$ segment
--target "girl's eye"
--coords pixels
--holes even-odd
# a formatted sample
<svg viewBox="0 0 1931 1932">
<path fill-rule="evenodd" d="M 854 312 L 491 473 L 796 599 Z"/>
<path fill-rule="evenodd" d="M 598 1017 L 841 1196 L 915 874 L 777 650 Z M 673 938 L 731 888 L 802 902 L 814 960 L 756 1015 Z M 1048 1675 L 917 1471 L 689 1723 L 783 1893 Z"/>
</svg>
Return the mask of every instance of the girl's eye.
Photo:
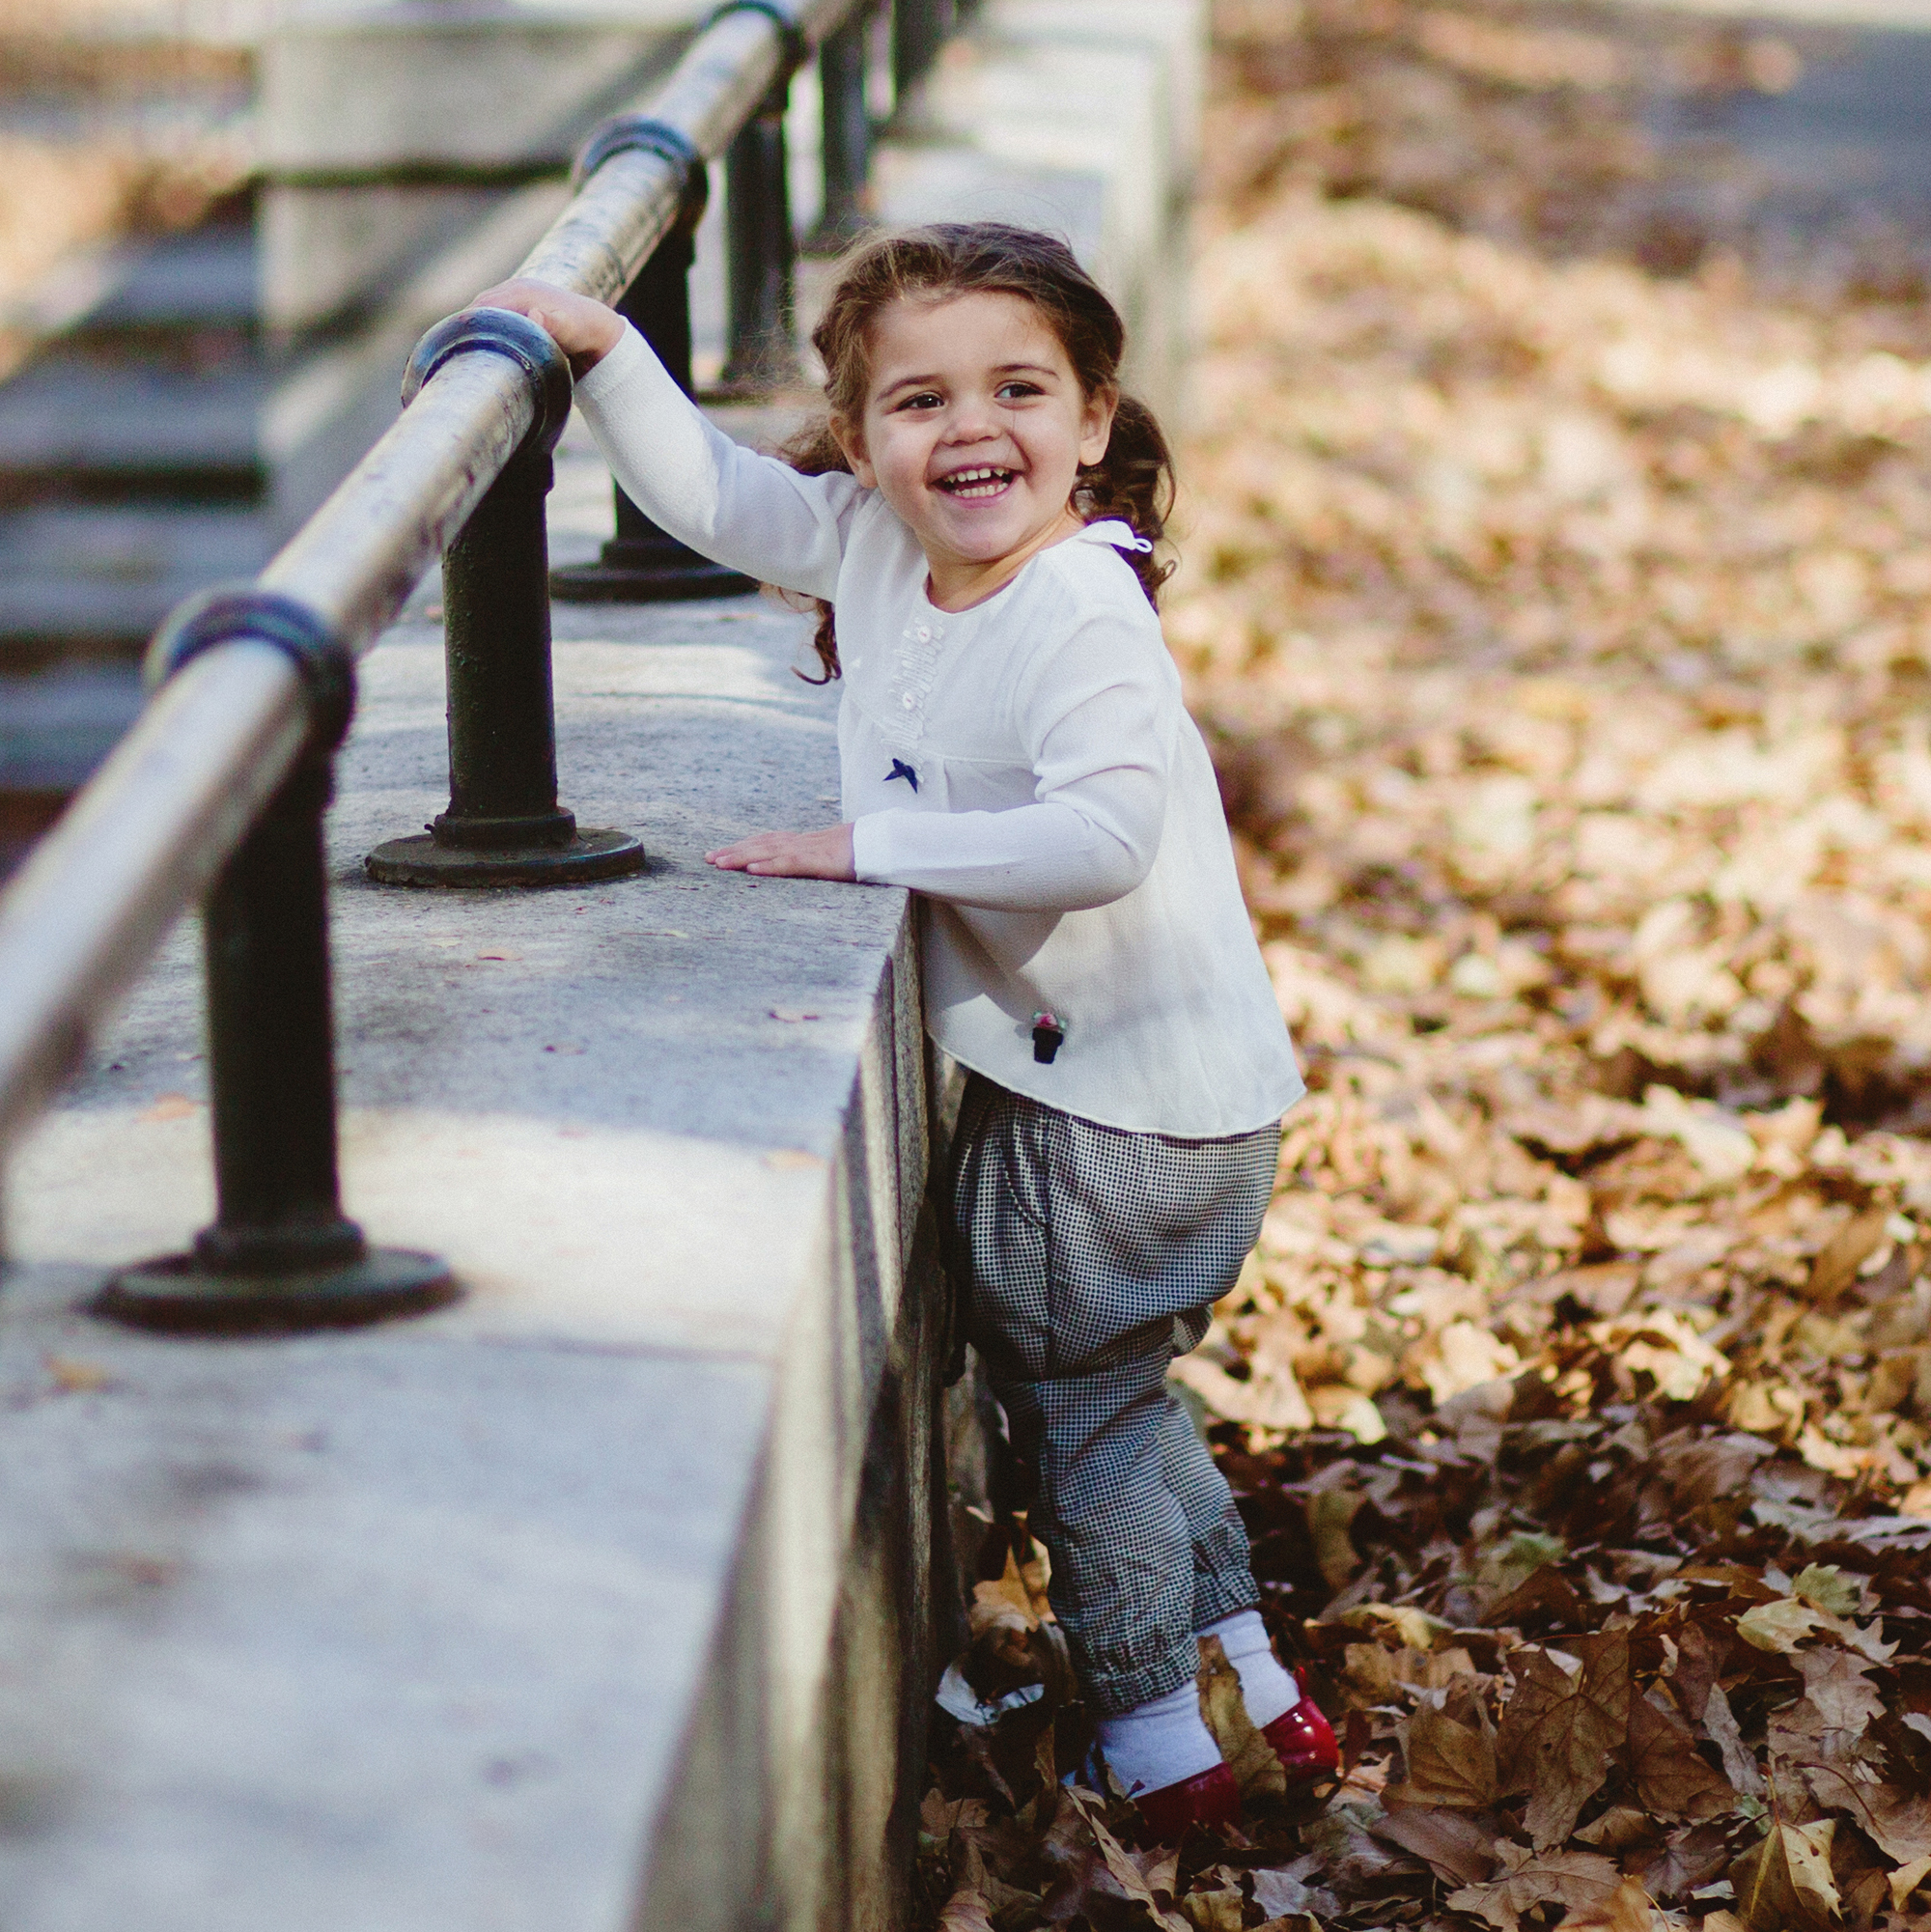
<svg viewBox="0 0 1931 1932">
<path fill-rule="evenodd" d="M 1000 400 L 1023 400 L 1043 393 L 1037 385 L 1021 379 L 1013 379 L 1001 385 L 996 394 Z"/>
<path fill-rule="evenodd" d="M 896 406 L 899 410 L 917 409 L 928 409 L 941 406 L 941 399 L 934 393 L 922 392 L 903 399 Z"/>
</svg>

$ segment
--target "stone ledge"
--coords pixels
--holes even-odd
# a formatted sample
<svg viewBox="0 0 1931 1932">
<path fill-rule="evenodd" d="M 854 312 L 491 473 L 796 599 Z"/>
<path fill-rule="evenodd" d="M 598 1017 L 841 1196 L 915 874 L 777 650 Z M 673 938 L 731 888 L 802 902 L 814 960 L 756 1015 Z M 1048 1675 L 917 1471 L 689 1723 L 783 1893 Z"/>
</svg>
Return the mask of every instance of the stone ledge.
<svg viewBox="0 0 1931 1932">
<path fill-rule="evenodd" d="M 347 1199 L 377 1240 L 444 1252 L 470 1291 L 461 1306 L 421 1322 L 338 1338 L 210 1345 L 126 1335 L 73 1311 L 107 1264 L 181 1245 L 211 1206 L 192 936 L 178 936 L 65 1106 L 23 1151 L 13 1175 L 14 1254 L 0 1313 L 0 1510 L 14 1529 L 3 1647 L 35 1667 L 0 1690 L 0 1780 L 15 1822 L 0 1841 L 0 1902 L 13 1932 L 140 1922 L 149 1932 L 664 1924 L 815 1921 L 827 1882 L 882 1887 L 905 1667 L 923 1668 L 916 1627 L 849 1669 L 840 1612 L 875 1535 L 853 1537 L 869 1437 L 889 1409 L 888 1505 L 867 1531 L 925 1514 L 927 1311 L 905 1288 L 925 1157 L 924 1061 L 905 893 L 715 874 L 701 852 L 753 825 L 822 821 L 836 788 L 831 698 L 789 677 L 804 621 L 752 603 L 560 615 L 556 668 L 565 795 L 587 824 L 625 824 L 650 842 L 652 873 L 579 893 L 407 893 L 367 883 L 361 851 L 442 805 L 441 645 L 433 627 L 404 626 L 374 655 L 331 826 Z M 850 1803 L 826 1787 L 826 1739 L 856 1697 L 869 1813 L 831 1875 L 810 1861 Z M 917 1611 L 924 1552 L 901 1546 L 888 1584 Z M 707 1733 L 735 1739 L 698 1811 Z M 872 1601 L 857 1627 L 904 1622 Z"/>
</svg>

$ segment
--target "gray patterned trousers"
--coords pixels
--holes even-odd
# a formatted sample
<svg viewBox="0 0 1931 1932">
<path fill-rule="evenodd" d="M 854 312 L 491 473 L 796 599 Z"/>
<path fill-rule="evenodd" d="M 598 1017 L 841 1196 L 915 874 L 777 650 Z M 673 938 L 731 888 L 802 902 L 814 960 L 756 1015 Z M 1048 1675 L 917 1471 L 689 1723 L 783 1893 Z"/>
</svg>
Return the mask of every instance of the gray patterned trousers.
<svg viewBox="0 0 1931 1932">
<path fill-rule="evenodd" d="M 1174 1691 L 1196 1674 L 1195 1629 L 1259 1602 L 1245 1530 L 1227 1485 L 1164 1381 L 1173 1355 L 1197 1345 L 1255 1240 L 1273 1185 L 1279 1128 L 1199 1141 L 1107 1128 L 1018 1095 L 976 1074 L 968 1079 L 952 1152 L 950 1259 L 963 1297 L 966 1327 L 1006 1414 L 1015 1453 L 1037 1486 L 1029 1522 L 1051 1556 L 1049 1598 L 1095 1714 L 1110 1716 Z"/>
</svg>

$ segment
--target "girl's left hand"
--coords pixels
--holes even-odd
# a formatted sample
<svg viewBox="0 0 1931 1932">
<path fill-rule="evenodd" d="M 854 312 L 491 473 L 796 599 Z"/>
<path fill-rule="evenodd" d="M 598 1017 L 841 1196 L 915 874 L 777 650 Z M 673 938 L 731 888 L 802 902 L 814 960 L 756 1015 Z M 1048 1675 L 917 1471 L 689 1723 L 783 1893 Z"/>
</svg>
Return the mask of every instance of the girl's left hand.
<svg viewBox="0 0 1931 1932">
<path fill-rule="evenodd" d="M 723 869 L 739 870 L 761 876 L 815 878 L 852 882 L 855 881 L 852 826 L 845 824 L 810 832 L 761 832 L 706 854 L 707 862 Z"/>
<path fill-rule="evenodd" d="M 469 306 L 473 308 L 492 307 L 514 310 L 543 326 L 570 359 L 574 376 L 580 378 L 622 340 L 626 323 L 611 308 L 589 297 L 564 291 L 528 278 L 513 278 L 482 292 Z"/>
</svg>

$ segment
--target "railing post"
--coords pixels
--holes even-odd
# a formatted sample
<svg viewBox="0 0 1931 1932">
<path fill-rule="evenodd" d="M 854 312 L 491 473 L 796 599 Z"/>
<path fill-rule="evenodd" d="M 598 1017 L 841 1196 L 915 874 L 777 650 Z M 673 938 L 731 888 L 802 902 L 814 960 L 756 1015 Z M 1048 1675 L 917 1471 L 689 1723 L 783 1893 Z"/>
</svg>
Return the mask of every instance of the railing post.
<svg viewBox="0 0 1931 1932">
<path fill-rule="evenodd" d="M 666 124 L 626 115 L 605 124 L 594 132 L 577 158 L 574 174 L 579 183 L 613 154 L 634 148 L 663 155 L 685 169 L 685 191 L 677 222 L 647 260 L 617 307 L 635 325 L 686 395 L 692 394 L 689 275 L 695 253 L 695 234 L 708 201 L 708 170 L 684 136 Z M 616 529 L 596 563 L 557 567 L 548 576 L 553 597 L 569 602 L 644 602 L 728 597 L 755 592 L 755 581 L 695 552 L 660 529 L 613 483 Z"/>
<path fill-rule="evenodd" d="M 730 0 L 718 11 L 756 11 L 770 14 L 788 30 L 785 64 L 763 102 L 729 146 L 726 156 L 726 191 L 728 350 L 719 389 L 726 396 L 758 397 L 797 383 L 802 378 L 795 345 L 795 268 L 797 250 L 789 195 L 785 119 L 791 77 L 807 51 L 786 14 L 768 0 Z"/>
<path fill-rule="evenodd" d="M 866 89 L 872 7 L 861 4 L 819 46 L 823 176 L 823 210 L 806 243 L 809 252 L 834 254 L 863 232 L 870 220 L 868 188 L 872 126 Z"/>
<path fill-rule="evenodd" d="M 367 856 L 367 870 L 379 882 L 411 885 L 535 885 L 582 882 L 641 870 L 647 859 L 640 842 L 620 830 L 579 831 L 572 813 L 558 805 L 545 512 L 553 474 L 551 452 L 568 419 L 573 384 L 562 353 L 542 327 L 509 311 L 476 310 L 451 318 L 427 333 L 412 354 L 403 388 L 406 404 L 453 354 L 481 351 L 506 355 L 522 366 L 537 395 L 536 419 L 528 437 L 490 489 L 445 555 L 443 569 L 451 802 L 426 833 L 385 842 Z"/>
<path fill-rule="evenodd" d="M 895 120 L 904 116 L 910 96 L 937 57 L 946 36 L 951 10 L 946 0 L 893 0 L 892 43 Z"/>
<path fill-rule="evenodd" d="M 186 1333 L 293 1330 L 355 1325 L 440 1306 L 458 1294 L 445 1263 L 416 1251 L 374 1249 L 341 1209 L 338 1174 L 323 814 L 331 793 L 333 751 L 347 726 L 353 679 L 350 658 L 305 609 L 268 592 L 217 590 L 177 613 L 157 637 L 151 664 L 163 678 L 200 651 L 238 637 L 264 638 L 288 650 L 308 672 L 319 725 L 311 743 L 210 890 L 203 915 L 218 1213 L 189 1251 L 122 1271 L 95 1301 L 96 1312 L 134 1326 Z"/>
</svg>

